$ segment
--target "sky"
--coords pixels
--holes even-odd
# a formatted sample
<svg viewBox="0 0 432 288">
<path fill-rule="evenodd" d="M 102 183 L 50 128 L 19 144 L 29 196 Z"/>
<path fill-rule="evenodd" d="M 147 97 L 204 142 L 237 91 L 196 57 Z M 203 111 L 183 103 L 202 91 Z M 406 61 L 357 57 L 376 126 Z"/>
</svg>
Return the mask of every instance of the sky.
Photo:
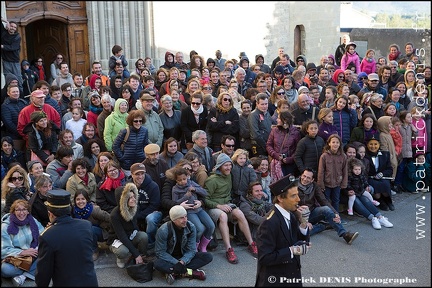
<svg viewBox="0 0 432 288">
<path fill-rule="evenodd" d="M 254 58 L 256 54 L 267 54 L 264 38 L 267 32 L 266 23 L 273 19 L 273 11 L 275 2 L 227 2 L 221 1 L 199 2 L 167 2 L 153 1 L 154 13 L 154 26 L 156 47 L 166 47 L 170 52 L 185 51 L 185 61 L 189 61 L 189 51 L 194 50 L 206 59 L 215 57 L 216 49 L 220 49 L 224 58 L 229 59 L 234 58 L 238 59 L 239 52 L 244 52 L 251 59 L 251 63 L 255 63 Z M 159 55 L 162 60 L 165 55 Z"/>
</svg>

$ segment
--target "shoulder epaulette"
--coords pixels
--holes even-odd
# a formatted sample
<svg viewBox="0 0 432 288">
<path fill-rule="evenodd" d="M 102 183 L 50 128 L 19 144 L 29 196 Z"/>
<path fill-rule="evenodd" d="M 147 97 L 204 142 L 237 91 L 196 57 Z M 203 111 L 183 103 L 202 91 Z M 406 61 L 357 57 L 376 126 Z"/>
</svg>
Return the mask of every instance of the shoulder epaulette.
<svg viewBox="0 0 432 288">
<path fill-rule="evenodd" d="M 267 217 L 267 221 L 268 220 L 274 215 L 275 211 L 273 209 Z"/>
</svg>

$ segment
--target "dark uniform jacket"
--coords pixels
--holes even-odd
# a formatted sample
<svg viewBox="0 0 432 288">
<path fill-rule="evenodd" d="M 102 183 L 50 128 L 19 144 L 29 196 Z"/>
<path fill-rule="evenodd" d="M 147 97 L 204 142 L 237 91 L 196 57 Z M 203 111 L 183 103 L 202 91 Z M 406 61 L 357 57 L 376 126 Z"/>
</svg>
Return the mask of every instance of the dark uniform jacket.
<svg viewBox="0 0 432 288">
<path fill-rule="evenodd" d="M 57 218 L 52 225 L 48 228 L 40 235 L 39 240 L 38 260 L 35 278 L 36 285 L 39 287 L 48 287 L 52 278 L 53 283 L 53 287 L 63 286 L 78 287 L 78 286 L 87 287 L 97 287 L 98 283 L 92 256 L 93 252 L 92 244 L 93 240 L 92 224 L 88 221 L 80 219 L 73 219 L 68 214 Z"/>
<path fill-rule="evenodd" d="M 295 256 L 291 257 L 291 252 L 289 247 L 293 245 L 300 240 L 304 240 L 308 241 L 309 237 L 309 230 L 306 236 L 301 233 L 298 222 L 293 213 L 290 213 L 290 229 L 288 229 L 285 219 L 276 206 L 270 212 L 264 222 L 259 226 L 257 235 L 258 257 L 257 274 L 255 286 L 260 287 L 268 286 L 279 287 L 302 286 L 297 283 L 291 283 L 281 282 L 280 279 L 295 279 L 293 278 L 301 279 L 301 273 L 300 256 Z M 270 283 L 268 279 L 276 279 L 275 283 Z"/>
</svg>

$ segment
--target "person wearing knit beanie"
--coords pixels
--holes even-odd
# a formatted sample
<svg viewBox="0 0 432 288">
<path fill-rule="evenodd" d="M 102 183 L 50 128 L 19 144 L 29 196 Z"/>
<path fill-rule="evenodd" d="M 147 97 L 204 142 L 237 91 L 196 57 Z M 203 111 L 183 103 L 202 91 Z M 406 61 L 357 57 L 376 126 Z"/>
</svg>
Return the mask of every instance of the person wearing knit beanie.
<svg viewBox="0 0 432 288">
<path fill-rule="evenodd" d="M 221 167 L 221 166 L 227 162 L 231 162 L 232 164 L 232 161 L 230 157 L 224 153 L 221 153 L 217 158 L 217 162 L 213 169 L 215 171 Z"/>
<path fill-rule="evenodd" d="M 179 205 L 175 205 L 170 209 L 169 214 L 171 221 L 174 221 L 179 218 L 183 217 L 187 215 L 187 211 L 186 210 L 183 206 Z"/>
<path fill-rule="evenodd" d="M 40 121 L 41 119 L 46 118 L 47 118 L 47 116 L 45 112 L 41 111 L 36 111 L 32 113 L 31 112 L 30 118 L 31 122 L 36 123 Z"/>
</svg>

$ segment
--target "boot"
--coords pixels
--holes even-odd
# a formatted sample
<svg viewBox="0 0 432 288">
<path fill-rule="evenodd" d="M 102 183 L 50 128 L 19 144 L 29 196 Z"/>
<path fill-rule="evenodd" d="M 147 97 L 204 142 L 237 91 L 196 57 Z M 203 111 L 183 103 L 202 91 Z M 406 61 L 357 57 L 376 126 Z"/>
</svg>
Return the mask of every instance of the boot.
<svg viewBox="0 0 432 288">
<path fill-rule="evenodd" d="M 390 196 L 384 196 L 383 199 L 391 211 L 394 211 L 395 209 L 394 204 L 393 206 L 393 202 Z"/>
<path fill-rule="evenodd" d="M 207 239 L 204 235 L 202 235 L 198 249 L 198 251 L 203 252 L 207 252 L 207 245 L 210 243 L 211 239 Z"/>
</svg>

